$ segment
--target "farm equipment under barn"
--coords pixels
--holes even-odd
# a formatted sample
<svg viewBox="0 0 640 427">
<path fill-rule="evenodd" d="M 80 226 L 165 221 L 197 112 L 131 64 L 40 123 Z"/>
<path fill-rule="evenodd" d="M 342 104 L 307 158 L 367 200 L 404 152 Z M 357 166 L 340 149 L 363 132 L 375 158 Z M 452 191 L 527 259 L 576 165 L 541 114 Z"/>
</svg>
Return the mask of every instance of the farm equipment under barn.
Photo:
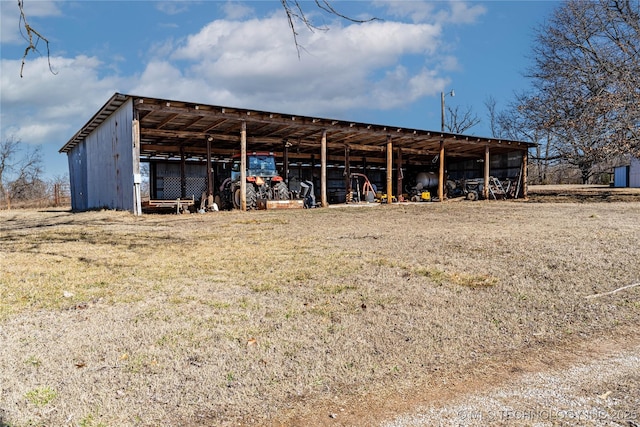
<svg viewBox="0 0 640 427">
<path fill-rule="evenodd" d="M 350 173 L 352 191 L 346 195 L 346 203 L 353 203 L 368 202 L 370 203 L 376 201 L 376 190 L 369 180 L 367 176 L 361 173 Z M 362 185 L 360 184 L 362 179 Z"/>
<path fill-rule="evenodd" d="M 475 179 L 447 180 L 446 185 L 446 189 L 447 197 L 451 198 L 456 197 L 464 197 L 468 200 L 473 201 L 483 198 L 484 182 L 484 178 L 477 178 Z M 500 180 L 495 177 L 489 177 L 488 186 L 489 198 L 498 199 L 517 198 L 519 189 L 515 183 L 511 179 Z"/>
<path fill-rule="evenodd" d="M 301 181 L 294 179 L 290 180 L 290 189 L 293 196 L 297 199 L 302 200 L 304 208 L 316 208 L 316 202 L 314 186 L 313 182 L 309 180 L 305 180 Z"/>
<path fill-rule="evenodd" d="M 292 194 L 281 176 L 277 172 L 274 153 L 254 153 L 247 155 L 246 186 L 246 210 L 259 209 L 301 208 L 305 205 L 303 200 L 292 200 Z M 241 208 L 240 155 L 235 155 L 231 176 L 223 181 L 219 188 L 218 203 L 222 209 Z"/>
<path fill-rule="evenodd" d="M 409 200 L 413 202 L 425 202 L 432 201 L 431 193 L 437 191 L 438 183 L 438 175 L 432 172 L 419 172 L 416 177 L 416 181 L 414 186 L 406 188 Z"/>
</svg>

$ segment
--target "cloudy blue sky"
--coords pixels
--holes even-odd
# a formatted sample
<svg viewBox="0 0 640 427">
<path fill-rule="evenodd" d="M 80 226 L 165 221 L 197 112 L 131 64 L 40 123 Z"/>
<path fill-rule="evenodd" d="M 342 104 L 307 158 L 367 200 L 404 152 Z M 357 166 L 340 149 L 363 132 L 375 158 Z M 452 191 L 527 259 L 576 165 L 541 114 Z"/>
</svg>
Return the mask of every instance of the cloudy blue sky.
<svg viewBox="0 0 640 427">
<path fill-rule="evenodd" d="M 19 32 L 19 12 L 16 0 L 0 0 L 1 31 L 0 78 L 0 137 L 42 146 L 47 178 L 67 174 L 66 156 L 57 151 L 115 92 L 236 107 L 434 130 L 440 129 L 440 93 L 454 89 L 456 97 L 446 97 L 447 106 L 471 107 L 483 122 L 466 133 L 490 137 L 485 101 L 491 95 L 502 109 L 513 99 L 513 94 L 529 87 L 523 75 L 529 64 L 534 28 L 545 21 L 559 4 L 551 1 L 336 1 L 332 3 L 341 13 L 356 18 L 381 18 L 374 22 L 354 23 L 321 13 L 311 2 L 303 2 L 310 19 L 327 30 L 309 31 L 300 25 L 298 39 L 303 48 L 298 53 L 280 1 L 23 1 L 29 24 L 50 40 L 52 74 L 48 69 L 45 44 L 39 44 L 40 54 L 29 54 L 20 79 L 21 58 L 27 44 Z"/>
</svg>

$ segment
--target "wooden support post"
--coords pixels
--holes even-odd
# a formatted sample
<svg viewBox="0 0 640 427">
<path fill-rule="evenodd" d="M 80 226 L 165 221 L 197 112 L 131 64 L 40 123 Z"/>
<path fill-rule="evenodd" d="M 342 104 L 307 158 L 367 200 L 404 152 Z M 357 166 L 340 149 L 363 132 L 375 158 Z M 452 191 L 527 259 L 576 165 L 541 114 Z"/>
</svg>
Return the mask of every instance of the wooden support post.
<svg viewBox="0 0 640 427">
<path fill-rule="evenodd" d="M 180 146 L 180 152 L 181 160 L 180 164 L 181 190 L 181 198 L 186 198 L 186 164 L 184 148 L 183 146 Z"/>
<path fill-rule="evenodd" d="M 289 182 L 289 143 L 286 139 L 284 142 L 283 140 L 283 175 L 284 181 L 288 188 Z"/>
<path fill-rule="evenodd" d="M 445 179 L 444 168 L 445 170 L 445 161 L 444 156 L 445 158 L 444 140 L 440 140 L 439 159 L 439 168 L 438 191 L 438 197 L 440 202 L 443 202 L 445 197 L 444 191 Z"/>
<path fill-rule="evenodd" d="M 387 137 L 387 155 L 386 180 L 387 198 L 387 203 L 391 204 L 393 200 L 393 190 L 392 186 L 393 180 L 392 181 L 393 169 L 393 147 L 391 137 L 389 134 Z"/>
<path fill-rule="evenodd" d="M 327 141 L 326 130 L 323 130 L 322 134 L 321 143 L 321 207 L 328 207 L 327 194 Z"/>
<path fill-rule="evenodd" d="M 149 195 L 150 199 L 157 199 L 158 197 L 157 178 L 157 164 L 154 162 L 150 162 L 149 165 L 149 175 L 150 187 L 149 189 L 150 193 Z"/>
<path fill-rule="evenodd" d="M 142 215 L 141 200 L 141 187 L 142 179 L 140 169 L 140 127 L 139 120 L 134 119 L 132 123 L 132 154 L 133 166 L 132 170 L 133 176 L 133 188 L 134 204 L 133 211 L 134 215 Z"/>
<path fill-rule="evenodd" d="M 247 211 L 247 206 L 246 194 L 247 188 L 246 175 L 247 147 L 246 122 L 242 120 L 241 125 L 240 141 L 241 147 L 240 172 L 240 205 L 242 211 Z"/>
<path fill-rule="evenodd" d="M 484 167 L 484 174 L 483 193 L 483 197 L 485 200 L 489 200 L 489 189 L 490 167 L 490 154 L 489 145 L 485 146 Z"/>
<path fill-rule="evenodd" d="M 350 170 L 350 150 L 349 146 L 345 146 L 345 170 L 344 174 L 345 178 L 345 202 L 348 203 L 352 201 L 352 190 L 353 192 L 352 186 Z"/>
<path fill-rule="evenodd" d="M 528 150 L 523 151 L 522 166 L 522 195 L 523 199 L 527 200 L 528 198 L 528 183 L 527 179 L 528 171 Z"/>
<path fill-rule="evenodd" d="M 402 194 L 403 194 L 403 182 L 402 159 L 402 149 L 398 147 L 397 152 L 398 152 L 397 159 L 397 188 L 396 192 L 398 201 L 404 201 Z"/>
<path fill-rule="evenodd" d="M 212 170 L 211 147 L 211 142 L 213 141 L 213 137 L 207 135 L 206 139 L 207 147 L 207 157 L 206 161 L 207 165 L 207 206 L 210 210 L 213 205 L 213 181 Z"/>
</svg>

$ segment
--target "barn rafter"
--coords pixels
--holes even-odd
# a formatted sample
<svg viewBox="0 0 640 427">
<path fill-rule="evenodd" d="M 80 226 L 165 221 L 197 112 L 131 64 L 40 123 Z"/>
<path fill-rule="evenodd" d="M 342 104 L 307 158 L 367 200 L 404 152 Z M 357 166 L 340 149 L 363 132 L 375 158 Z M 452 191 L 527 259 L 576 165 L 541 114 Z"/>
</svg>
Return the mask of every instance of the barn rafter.
<svg viewBox="0 0 640 427">
<path fill-rule="evenodd" d="M 193 148 L 192 152 L 200 152 L 205 146 L 205 139 L 210 136 L 214 138 L 216 149 L 221 150 L 228 149 L 230 153 L 237 152 L 241 121 L 246 123 L 248 141 L 256 150 L 281 151 L 283 142 L 287 141 L 300 150 L 292 150 L 289 156 L 317 152 L 323 132 L 327 132 L 328 150 L 338 152 L 349 146 L 352 155 L 384 158 L 386 154 L 386 145 L 390 136 L 394 148 L 401 148 L 405 154 L 428 158 L 438 154 L 441 141 L 445 144 L 447 156 L 463 158 L 483 157 L 486 145 L 493 153 L 517 150 L 526 150 L 534 144 L 503 139 L 476 137 L 424 130 L 307 116 L 286 114 L 153 98 L 116 94 L 60 151 L 65 152 L 75 145 L 92 129 L 127 99 L 132 98 L 135 111 L 140 124 L 140 136 L 142 144 L 141 156 L 174 155 L 176 147 Z"/>
</svg>

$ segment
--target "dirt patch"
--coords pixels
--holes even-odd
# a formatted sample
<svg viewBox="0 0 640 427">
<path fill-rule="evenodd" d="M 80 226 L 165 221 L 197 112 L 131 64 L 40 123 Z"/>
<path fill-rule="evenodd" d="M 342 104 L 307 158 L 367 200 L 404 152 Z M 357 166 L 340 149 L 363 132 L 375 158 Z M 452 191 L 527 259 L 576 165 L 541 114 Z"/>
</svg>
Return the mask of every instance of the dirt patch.
<svg viewBox="0 0 640 427">
<path fill-rule="evenodd" d="M 555 368 L 566 354 L 602 337 L 633 337 L 640 325 L 640 286 L 595 298 L 588 298 L 640 281 L 640 203 L 570 203 L 556 204 L 503 201 L 377 206 L 367 209 L 345 208 L 270 212 L 222 212 L 203 215 L 152 215 L 136 217 L 120 212 L 0 211 L 0 343 L 0 414 L 3 423 L 18 427 L 30 425 L 308 425 L 317 420 L 318 425 L 366 425 L 387 420 L 442 395 L 442 405 L 452 404 L 474 383 L 479 391 L 502 384 L 534 367 Z M 634 377 L 620 378 L 618 387 L 629 387 Z"/>
</svg>

